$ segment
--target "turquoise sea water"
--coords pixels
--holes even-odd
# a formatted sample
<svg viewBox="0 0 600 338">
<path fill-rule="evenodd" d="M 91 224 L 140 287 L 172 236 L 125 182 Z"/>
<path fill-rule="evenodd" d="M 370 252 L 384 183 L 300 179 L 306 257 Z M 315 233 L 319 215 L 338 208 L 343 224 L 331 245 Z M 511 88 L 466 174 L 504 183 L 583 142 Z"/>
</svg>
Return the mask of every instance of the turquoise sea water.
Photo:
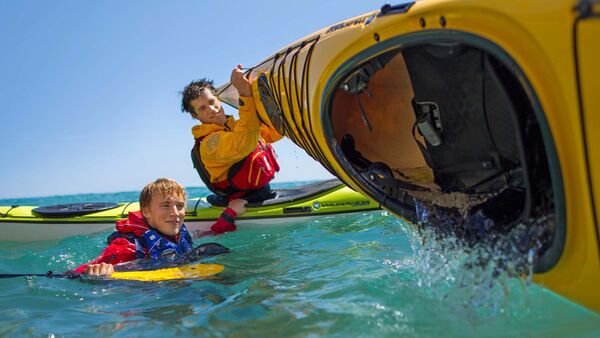
<svg viewBox="0 0 600 338">
<path fill-rule="evenodd" d="M 197 336 L 220 337 L 519 337 L 594 337 L 600 336 L 600 316 L 527 281 L 502 275 L 493 277 L 484 269 L 466 269 L 462 264 L 465 252 L 435 251 L 432 246 L 423 246 L 413 227 L 382 211 L 363 214 L 340 216 L 280 227 L 241 228 L 234 233 L 199 239 L 194 243 L 218 242 L 232 249 L 231 253 L 215 257 L 208 261 L 226 265 L 219 279 L 159 282 L 89 281 L 50 279 L 44 277 L 0 279 L 0 336 Z M 30 243 L 0 243 L 0 273 L 44 273 L 49 270 L 60 272 L 73 268 L 95 257 L 105 245 L 107 232 L 55 241 Z M 138 192 L 61 196 L 30 199 L 0 200 L 0 205 L 13 204 L 43 205 L 76 202 L 137 200 Z M 193 197 L 206 195 L 205 188 L 188 188 L 188 194 Z M 293 184 L 279 184 L 280 188 Z"/>
</svg>

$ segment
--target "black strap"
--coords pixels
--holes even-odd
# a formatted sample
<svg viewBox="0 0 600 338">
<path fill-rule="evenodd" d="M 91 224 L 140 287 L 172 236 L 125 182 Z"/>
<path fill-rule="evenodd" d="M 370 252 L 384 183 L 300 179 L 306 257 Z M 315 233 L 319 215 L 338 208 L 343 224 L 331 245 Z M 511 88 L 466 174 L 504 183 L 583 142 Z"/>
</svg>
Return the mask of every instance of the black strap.
<svg viewBox="0 0 600 338">
<path fill-rule="evenodd" d="M 413 137 L 419 148 L 426 162 L 430 168 L 434 170 L 438 169 L 435 165 L 432 159 L 430 154 L 422 143 L 417 139 L 416 134 L 417 124 L 418 120 L 413 124 L 412 133 Z"/>
<path fill-rule="evenodd" d="M 73 272 L 69 272 L 62 274 L 55 274 L 51 271 L 46 272 L 48 273 L 42 274 L 30 274 L 32 273 L 24 274 L 0 274 L 0 279 L 5 278 L 29 277 L 37 277 L 58 278 L 75 279 L 79 279 L 81 278 L 81 274 Z"/>
<path fill-rule="evenodd" d="M 419 148 L 426 162 L 430 168 L 437 172 L 442 174 L 453 173 L 463 171 L 472 171 L 484 169 L 494 169 L 495 167 L 494 161 L 488 160 L 473 161 L 467 162 L 458 163 L 448 166 L 441 168 L 436 166 L 430 154 L 422 143 L 418 140 L 416 136 L 417 122 L 413 126 L 412 131 L 413 137 Z"/>
<path fill-rule="evenodd" d="M 417 191 L 428 191 L 430 190 L 421 186 L 397 179 L 388 165 L 382 162 L 373 162 L 362 174 L 367 177 L 365 178 L 377 186 L 386 193 L 386 195 L 393 197 L 402 197 L 406 190 Z"/>
<path fill-rule="evenodd" d="M 11 205 L 11 207 L 0 217 L 4 218 L 8 216 L 9 212 L 13 210 L 15 208 L 19 207 L 19 205 Z"/>
<path fill-rule="evenodd" d="M 214 193 L 221 196 L 228 196 L 232 194 L 232 192 L 228 190 L 222 190 L 215 187 L 210 180 L 210 175 L 206 169 L 201 159 L 200 148 L 203 138 L 198 138 L 195 143 L 191 151 L 191 156 L 194 167 L 203 182 L 208 189 Z"/>
<path fill-rule="evenodd" d="M 241 169 L 247 158 L 247 156 L 232 165 L 228 173 L 227 178 L 230 186 L 226 189 L 220 189 L 214 186 L 210 179 L 210 175 L 206 169 L 201 159 L 200 147 L 202 142 L 205 137 L 201 137 L 196 140 L 191 152 L 192 161 L 194 166 L 203 182 L 210 191 L 217 195 L 227 197 L 240 192 L 248 192 L 250 191 L 241 189 L 233 184 L 233 178 Z M 259 139 L 258 145 L 262 147 L 267 146 Z"/>
<path fill-rule="evenodd" d="M 227 222 L 233 224 L 235 224 L 235 218 L 229 214 L 224 211 L 223 211 L 220 216 L 220 218 L 221 218 Z"/>
</svg>

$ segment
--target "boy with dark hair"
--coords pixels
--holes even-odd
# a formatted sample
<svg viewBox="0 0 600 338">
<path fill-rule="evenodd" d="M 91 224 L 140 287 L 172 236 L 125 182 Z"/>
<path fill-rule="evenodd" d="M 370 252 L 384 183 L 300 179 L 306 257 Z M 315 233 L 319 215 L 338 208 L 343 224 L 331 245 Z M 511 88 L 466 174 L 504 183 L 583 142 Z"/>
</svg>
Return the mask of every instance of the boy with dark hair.
<svg viewBox="0 0 600 338">
<path fill-rule="evenodd" d="M 95 275 L 111 275 L 114 271 L 114 264 L 145 258 L 156 259 L 183 255 L 191 250 L 193 246 L 191 235 L 183 222 L 186 208 L 186 195 L 184 187 L 180 184 L 168 178 L 160 178 L 145 186 L 140 195 L 140 211 L 129 213 L 128 219 L 116 221 L 116 230 L 108 238 L 108 245 L 103 251 L 101 255 L 92 261 L 77 268 L 73 272 Z M 230 201 L 228 208 L 224 210 L 216 223 L 211 226 L 212 232 L 217 234 L 236 230 L 234 222 L 236 216 L 245 211 L 245 200 L 238 199 Z"/>
<path fill-rule="evenodd" d="M 192 153 L 192 159 L 201 178 L 209 189 L 216 194 L 230 199 L 242 197 L 250 202 L 265 200 L 274 196 L 269 184 L 279 167 L 273 150 L 270 144 L 282 138 L 276 130 L 261 123 L 256 112 L 250 81 L 244 76 L 241 65 L 232 71 L 231 83 L 238 91 L 240 97 L 239 120 L 235 120 L 232 116 L 226 116 L 211 80 L 203 79 L 190 83 L 183 89 L 181 107 L 182 111 L 190 113 L 193 118 L 199 120 L 202 124 L 192 127 L 192 133 L 196 141 Z"/>
</svg>

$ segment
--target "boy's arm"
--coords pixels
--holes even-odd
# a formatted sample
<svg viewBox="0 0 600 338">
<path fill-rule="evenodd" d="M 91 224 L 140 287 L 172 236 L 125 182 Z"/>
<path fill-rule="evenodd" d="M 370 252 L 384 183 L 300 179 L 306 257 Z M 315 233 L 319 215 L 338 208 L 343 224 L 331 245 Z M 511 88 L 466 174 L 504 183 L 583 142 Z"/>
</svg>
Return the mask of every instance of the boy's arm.
<svg viewBox="0 0 600 338">
<path fill-rule="evenodd" d="M 238 64 L 231 74 L 230 82 L 236 89 L 240 97 L 239 119 L 234 129 L 230 132 L 220 132 L 212 134 L 205 139 L 201 147 L 201 154 L 206 166 L 215 166 L 232 164 L 239 161 L 248 155 L 256 148 L 260 134 L 260 125 L 252 93 L 250 81 L 244 74 L 242 65 Z"/>
<path fill-rule="evenodd" d="M 232 208 L 226 208 L 219 217 L 217 221 L 211 226 L 211 230 L 213 234 L 221 234 L 227 232 L 231 232 L 236 230 L 235 219 L 237 214 Z"/>
<path fill-rule="evenodd" d="M 221 234 L 227 232 L 236 231 L 235 219 L 238 215 L 243 213 L 245 210 L 246 201 L 242 199 L 235 199 L 230 201 L 227 208 L 226 208 L 215 223 L 211 227 L 211 231 L 215 234 Z"/>
<path fill-rule="evenodd" d="M 91 265 L 97 265 L 103 263 L 112 264 L 112 265 L 125 262 L 131 261 L 136 259 L 135 244 L 130 242 L 124 238 L 117 238 L 109 245 L 105 248 L 100 256 L 93 260 L 88 263 L 84 264 L 73 270 L 76 273 L 82 273 L 86 272 L 86 268 Z"/>
<path fill-rule="evenodd" d="M 267 143 L 273 143 L 283 138 L 283 136 L 275 129 L 266 125 L 262 124 L 260 128 L 261 136 Z"/>
</svg>

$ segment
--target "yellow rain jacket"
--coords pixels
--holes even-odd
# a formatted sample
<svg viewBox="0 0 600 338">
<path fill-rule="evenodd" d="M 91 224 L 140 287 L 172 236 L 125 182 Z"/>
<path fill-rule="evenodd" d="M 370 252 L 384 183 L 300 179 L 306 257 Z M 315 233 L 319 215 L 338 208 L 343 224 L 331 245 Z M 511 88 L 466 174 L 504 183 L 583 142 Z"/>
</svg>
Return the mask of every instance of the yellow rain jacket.
<svg viewBox="0 0 600 338">
<path fill-rule="evenodd" d="M 239 97 L 243 103 L 239 109 L 239 114 L 240 118 L 236 121 L 232 116 L 228 116 L 227 120 L 224 126 L 220 126 L 212 123 L 196 125 L 192 129 L 192 133 L 195 139 L 204 137 L 200 147 L 200 154 L 204 166 L 210 175 L 210 182 L 217 182 L 226 180 L 228 172 L 232 165 L 238 162 L 254 151 L 261 137 L 266 143 L 272 143 L 281 139 L 282 137 L 276 130 L 261 123 L 257 114 L 253 97 Z"/>
</svg>

